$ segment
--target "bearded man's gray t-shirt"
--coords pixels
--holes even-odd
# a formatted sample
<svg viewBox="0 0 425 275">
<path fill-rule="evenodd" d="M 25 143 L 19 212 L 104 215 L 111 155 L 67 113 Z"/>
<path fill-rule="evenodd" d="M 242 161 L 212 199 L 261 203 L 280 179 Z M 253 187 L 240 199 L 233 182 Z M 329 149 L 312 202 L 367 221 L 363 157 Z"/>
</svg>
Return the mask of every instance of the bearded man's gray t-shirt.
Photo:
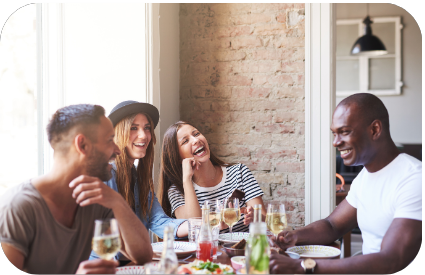
<svg viewBox="0 0 425 275">
<path fill-rule="evenodd" d="M 113 214 L 112 210 L 97 204 L 81 207 L 78 205 L 74 222 L 71 229 L 57 222 L 54 218 L 44 199 L 35 187 L 34 187 L 29 180 L 8 190 L 0 199 L 0 242 L 11 245 L 21 252 L 24 256 L 24 271 L 34 274 L 59 273 L 71 274 L 77 271 L 80 262 L 88 260 L 91 250 L 91 245 L 94 229 L 94 221 L 97 219 L 104 219 L 113 218 Z"/>
</svg>

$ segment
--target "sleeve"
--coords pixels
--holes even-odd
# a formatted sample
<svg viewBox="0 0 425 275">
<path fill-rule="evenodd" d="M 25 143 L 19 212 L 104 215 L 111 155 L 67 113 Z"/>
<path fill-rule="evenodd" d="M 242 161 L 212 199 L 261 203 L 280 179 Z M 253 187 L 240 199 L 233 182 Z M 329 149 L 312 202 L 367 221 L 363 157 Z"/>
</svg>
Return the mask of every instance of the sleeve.
<svg viewBox="0 0 425 275">
<path fill-rule="evenodd" d="M 155 233 L 159 238 L 163 239 L 163 234 L 165 226 L 170 225 L 174 228 L 174 237 L 177 238 L 177 230 L 180 225 L 187 220 L 183 219 L 175 219 L 171 218 L 165 214 L 155 194 L 153 196 L 154 201 L 153 202 L 151 213 L 149 220 L 148 229 L 149 229 Z"/>
<path fill-rule="evenodd" d="M 10 244 L 23 253 L 24 257 L 27 257 L 32 240 L 35 234 L 34 229 L 35 228 L 34 221 L 34 217 L 29 213 L 22 208 L 24 207 L 8 206 L 4 206 L 0 208 L 0 242 Z"/>
<path fill-rule="evenodd" d="M 263 196 L 264 194 L 249 168 L 243 164 L 240 164 L 240 171 L 241 175 L 242 183 L 244 187 L 245 197 L 245 202 L 247 202 L 257 197 Z"/>
<path fill-rule="evenodd" d="M 394 218 L 405 218 L 417 220 L 422 220 L 422 172 L 416 173 L 410 176 L 404 181 L 400 183 L 395 194 L 395 209 Z"/>
<path fill-rule="evenodd" d="M 173 185 L 169 188 L 168 193 L 168 197 L 170 202 L 171 208 L 171 213 L 173 214 L 177 208 L 181 207 L 181 206 L 185 205 L 184 197 L 183 196 L 177 188 Z"/>
</svg>

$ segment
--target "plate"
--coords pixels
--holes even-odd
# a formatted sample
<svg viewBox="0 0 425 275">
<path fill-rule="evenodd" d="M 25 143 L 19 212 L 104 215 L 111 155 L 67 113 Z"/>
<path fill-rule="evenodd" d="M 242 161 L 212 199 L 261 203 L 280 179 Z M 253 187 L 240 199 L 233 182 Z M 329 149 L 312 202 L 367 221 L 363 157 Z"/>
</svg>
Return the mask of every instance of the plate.
<svg viewBox="0 0 425 275">
<path fill-rule="evenodd" d="M 190 255 L 196 252 L 196 245 L 195 243 L 185 242 L 180 242 L 177 241 L 173 242 L 174 246 L 174 250 L 178 258 L 179 257 L 185 257 Z M 155 254 L 159 257 L 161 257 L 161 254 L 163 249 L 164 243 L 162 242 L 158 242 L 156 243 L 151 243 L 152 247 L 154 254 Z"/>
<path fill-rule="evenodd" d="M 245 232 L 232 232 L 234 233 L 227 233 L 219 234 L 218 240 L 221 242 L 226 243 L 236 243 L 243 239 L 247 240 L 249 236 L 249 233 Z M 232 234 L 232 241 L 231 239 L 231 235 Z"/>
<path fill-rule="evenodd" d="M 116 274 L 145 274 L 144 266 L 126 266 L 122 267 L 116 268 Z"/>
<path fill-rule="evenodd" d="M 341 252 L 340 250 L 334 247 L 329 246 L 313 245 L 308 245 L 306 246 L 295 246 L 287 249 L 287 251 L 295 252 L 296 253 L 300 254 L 301 258 L 327 259 L 332 258 L 336 258 L 340 256 Z"/>
</svg>

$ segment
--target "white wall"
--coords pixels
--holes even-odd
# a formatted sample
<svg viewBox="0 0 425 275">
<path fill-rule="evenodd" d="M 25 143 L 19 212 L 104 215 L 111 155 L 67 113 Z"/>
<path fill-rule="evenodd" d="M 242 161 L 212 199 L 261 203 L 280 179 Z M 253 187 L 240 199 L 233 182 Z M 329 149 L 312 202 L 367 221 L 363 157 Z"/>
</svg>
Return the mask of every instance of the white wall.
<svg viewBox="0 0 425 275">
<path fill-rule="evenodd" d="M 179 88 L 180 70 L 179 47 L 179 4 L 171 3 L 167 3 L 165 4 L 160 4 L 160 17 L 159 21 L 160 27 L 160 82 L 161 98 L 160 102 L 161 106 L 161 112 L 160 139 L 162 144 L 163 135 L 168 127 L 180 119 L 179 106 Z"/>
<path fill-rule="evenodd" d="M 384 96 L 380 97 L 388 110 L 390 119 L 390 128 L 392 137 L 395 142 L 408 144 L 417 143 L 422 143 L 422 42 L 422 38 L 420 29 L 415 19 L 411 16 L 409 12 L 398 6 L 391 4 L 386 4 L 374 3 L 369 5 L 369 15 L 372 17 L 397 16 L 401 16 L 404 27 L 402 31 L 402 80 L 404 83 L 401 96 Z M 364 18 L 366 15 L 366 4 L 362 3 L 358 4 L 337 3 L 337 19 L 345 19 Z M 337 104 L 344 98 L 336 97 Z"/>
</svg>

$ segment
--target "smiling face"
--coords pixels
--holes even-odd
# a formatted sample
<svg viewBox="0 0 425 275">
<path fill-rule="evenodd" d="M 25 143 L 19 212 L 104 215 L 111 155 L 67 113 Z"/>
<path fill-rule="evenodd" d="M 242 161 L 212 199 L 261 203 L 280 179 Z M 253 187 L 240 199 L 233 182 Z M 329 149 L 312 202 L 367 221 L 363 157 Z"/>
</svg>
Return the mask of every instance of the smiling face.
<svg viewBox="0 0 425 275">
<path fill-rule="evenodd" d="M 111 174 L 112 165 L 111 164 L 120 153 L 119 147 L 115 144 L 114 139 L 115 133 L 111 121 L 104 116 L 100 118 L 101 123 L 97 126 L 97 130 L 95 132 L 97 135 L 96 139 L 93 143 L 93 149 L 87 157 L 86 169 L 86 173 L 91 176 L 97 177 L 103 181 L 106 181 L 110 179 L 112 175 Z"/>
<path fill-rule="evenodd" d="M 356 104 L 352 104 L 350 105 L 339 105 L 333 115 L 331 130 L 334 136 L 333 146 L 339 150 L 345 166 L 366 165 L 374 151 L 371 145 L 371 140 L 367 133 L 371 125 L 366 125 L 363 120 Z"/>
<path fill-rule="evenodd" d="M 182 159 L 195 157 L 194 158 L 202 163 L 208 161 L 210 158 L 210 152 L 207 140 L 197 129 L 190 125 L 186 124 L 181 127 L 177 132 L 177 141 L 179 148 L 179 154 Z"/>
<path fill-rule="evenodd" d="M 145 157 L 150 142 L 152 137 L 151 132 L 152 127 L 149 122 L 147 118 L 144 114 L 137 114 L 134 119 L 132 124 L 130 128 L 130 133 L 128 142 L 126 146 L 126 152 L 130 162 L 134 162 L 134 160 L 139 159 Z"/>
</svg>

